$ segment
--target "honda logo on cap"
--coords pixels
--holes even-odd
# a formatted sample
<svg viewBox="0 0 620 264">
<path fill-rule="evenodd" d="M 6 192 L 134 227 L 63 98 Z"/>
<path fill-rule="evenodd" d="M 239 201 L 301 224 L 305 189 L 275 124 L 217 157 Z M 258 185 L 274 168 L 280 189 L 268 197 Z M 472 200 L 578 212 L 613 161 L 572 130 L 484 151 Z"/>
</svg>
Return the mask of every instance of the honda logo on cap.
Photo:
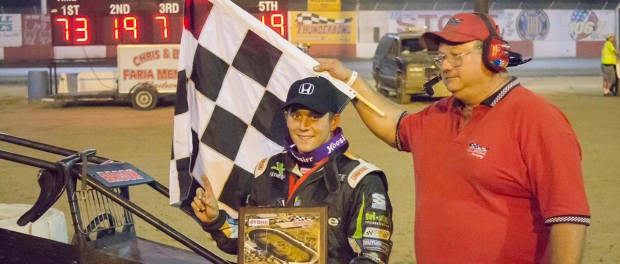
<svg viewBox="0 0 620 264">
<path fill-rule="evenodd" d="M 314 89 L 314 85 L 311 83 L 304 83 L 299 86 L 299 88 L 298 93 L 301 94 L 309 95 L 313 93 Z"/>
</svg>

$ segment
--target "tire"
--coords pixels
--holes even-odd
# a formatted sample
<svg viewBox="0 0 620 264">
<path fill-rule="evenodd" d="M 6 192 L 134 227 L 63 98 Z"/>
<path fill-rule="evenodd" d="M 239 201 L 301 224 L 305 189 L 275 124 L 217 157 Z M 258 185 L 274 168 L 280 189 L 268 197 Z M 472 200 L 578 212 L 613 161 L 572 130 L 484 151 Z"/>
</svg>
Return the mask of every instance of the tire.
<svg viewBox="0 0 620 264">
<path fill-rule="evenodd" d="M 385 89 L 381 88 L 379 88 L 378 91 L 380 94 L 386 97 L 389 97 L 389 91 Z"/>
<path fill-rule="evenodd" d="M 379 69 L 375 69 L 374 77 L 375 79 L 375 83 L 376 91 L 380 91 L 379 92 L 383 89 L 383 84 L 381 80 L 380 75 Z"/>
<path fill-rule="evenodd" d="M 411 102 L 411 95 L 405 93 L 405 81 L 403 77 L 402 73 L 398 73 L 397 76 L 396 98 L 396 102 L 400 104 L 407 104 Z"/>
<path fill-rule="evenodd" d="M 140 87 L 135 89 L 131 96 L 131 100 L 133 108 L 137 110 L 141 110 L 145 111 L 154 109 L 158 103 L 158 99 L 156 94 L 154 90 L 147 87 Z"/>
<path fill-rule="evenodd" d="M 382 81 L 381 82 L 380 76 L 379 69 L 375 69 L 374 77 L 375 79 L 375 90 L 384 96 L 389 98 L 389 91 L 386 89 L 385 88 Z"/>
</svg>

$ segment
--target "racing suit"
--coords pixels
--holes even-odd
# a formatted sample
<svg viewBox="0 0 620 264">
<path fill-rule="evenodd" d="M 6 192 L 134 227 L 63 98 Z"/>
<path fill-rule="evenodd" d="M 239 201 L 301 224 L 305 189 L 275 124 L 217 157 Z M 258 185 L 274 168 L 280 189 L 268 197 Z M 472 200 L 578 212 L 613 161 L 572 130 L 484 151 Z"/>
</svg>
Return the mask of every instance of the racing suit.
<svg viewBox="0 0 620 264">
<path fill-rule="evenodd" d="M 327 263 L 387 263 L 392 245 L 390 239 L 393 228 L 392 221 L 392 208 L 387 192 L 387 183 L 384 173 L 375 166 L 341 149 L 330 155 L 328 161 L 313 172 L 307 178 L 292 195 L 293 199 L 289 198 L 289 177 L 301 176 L 295 160 L 290 153 L 285 151 L 263 160 L 257 165 L 250 193 L 246 202 L 248 206 L 289 207 L 298 206 L 307 207 L 328 205 L 328 216 Z M 202 224 L 203 229 L 211 234 L 220 249 L 230 254 L 237 254 L 237 234 L 238 220 L 230 217 L 224 210 L 220 210 L 219 218 L 212 223 Z"/>
</svg>

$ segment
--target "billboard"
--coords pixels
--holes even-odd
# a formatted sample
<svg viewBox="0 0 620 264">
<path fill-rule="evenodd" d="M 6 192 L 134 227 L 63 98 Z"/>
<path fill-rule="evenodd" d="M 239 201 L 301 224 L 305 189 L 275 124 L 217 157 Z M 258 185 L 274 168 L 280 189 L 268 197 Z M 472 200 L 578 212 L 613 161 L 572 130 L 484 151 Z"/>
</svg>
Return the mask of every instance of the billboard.
<svg viewBox="0 0 620 264">
<path fill-rule="evenodd" d="M 321 12 L 299 11 L 290 11 L 289 16 L 292 21 L 290 35 L 290 42 L 295 43 L 324 44 L 355 44 L 357 41 L 357 16 L 356 12 Z"/>
</svg>

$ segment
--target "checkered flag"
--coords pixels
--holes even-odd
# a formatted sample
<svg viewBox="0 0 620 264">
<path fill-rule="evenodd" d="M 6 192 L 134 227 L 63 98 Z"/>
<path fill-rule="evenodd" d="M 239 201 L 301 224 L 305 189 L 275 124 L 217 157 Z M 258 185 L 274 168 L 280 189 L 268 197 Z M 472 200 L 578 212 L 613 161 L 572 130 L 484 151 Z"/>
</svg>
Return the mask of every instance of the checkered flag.
<svg viewBox="0 0 620 264">
<path fill-rule="evenodd" d="M 346 24 L 352 22 L 353 18 L 337 19 L 328 18 L 314 13 L 308 12 L 301 12 L 297 14 L 296 21 L 297 23 L 306 24 Z"/>
<path fill-rule="evenodd" d="M 200 175 L 206 174 L 222 208 L 235 218 L 242 199 L 242 195 L 249 187 L 249 182 L 252 178 L 255 165 L 262 159 L 282 151 L 284 138 L 287 132 L 282 109 L 289 87 L 295 80 L 319 75 L 311 69 L 317 62 L 249 14 L 228 0 L 186 0 L 183 35 L 181 40 L 177 96 L 175 109 L 172 154 L 170 169 L 170 203 L 193 215 L 190 205 L 197 187 L 201 185 Z M 340 91 L 341 111 L 355 92 L 345 84 L 328 76 L 324 76 L 332 81 Z"/>
</svg>

